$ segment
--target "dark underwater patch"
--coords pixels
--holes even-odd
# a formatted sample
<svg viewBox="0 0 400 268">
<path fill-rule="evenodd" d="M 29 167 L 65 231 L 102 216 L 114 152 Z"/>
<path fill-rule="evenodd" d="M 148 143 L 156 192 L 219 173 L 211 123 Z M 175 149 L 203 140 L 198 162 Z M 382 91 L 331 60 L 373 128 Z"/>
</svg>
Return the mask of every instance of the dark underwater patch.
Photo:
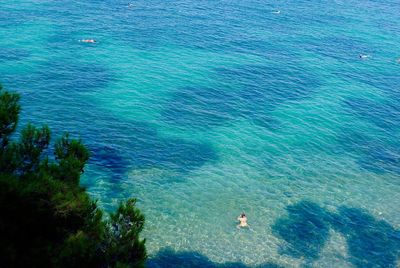
<svg viewBox="0 0 400 268">
<path fill-rule="evenodd" d="M 157 132 L 156 128 L 149 124 L 143 122 L 131 121 L 122 121 L 115 117 L 101 112 L 94 113 L 91 111 L 88 115 L 88 122 L 92 121 L 97 123 L 92 125 L 86 123 L 85 131 L 82 135 L 84 140 L 88 139 L 93 142 L 95 163 L 107 167 L 118 176 L 122 175 L 130 169 L 136 169 L 155 167 L 165 169 L 169 169 L 180 173 L 184 173 L 200 167 L 210 161 L 215 161 L 218 157 L 210 144 L 189 140 L 173 138 L 165 138 Z M 103 144 L 101 147 L 97 144 Z M 101 128 L 101 132 L 97 131 Z"/>
<path fill-rule="evenodd" d="M 326 211 L 316 204 L 308 201 L 304 201 L 287 207 L 288 217 L 278 219 L 272 227 L 273 233 L 287 242 L 287 245 L 281 247 L 281 254 L 285 255 L 289 255 L 294 258 L 300 258 L 304 257 L 307 261 L 312 261 L 318 259 L 320 251 L 324 246 L 329 236 L 329 226 L 327 222 L 329 215 Z"/>
<path fill-rule="evenodd" d="M 128 158 L 125 154 L 122 148 L 118 148 L 116 145 L 111 144 L 107 145 L 90 146 L 89 148 L 91 155 L 89 163 L 103 167 L 108 169 L 112 171 L 112 173 L 118 176 L 124 174 L 129 163 Z"/>
<path fill-rule="evenodd" d="M 360 209 L 345 207 L 343 206 L 338 209 L 339 212 L 335 220 L 331 222 L 331 226 L 339 232 L 345 234 L 349 250 L 350 260 L 355 266 L 360 268 L 377 267 L 396 267 L 397 258 L 400 256 L 400 231 L 395 229 L 389 224 L 382 220 L 377 220 L 366 211 Z"/>
<path fill-rule="evenodd" d="M 338 208 L 338 213 L 333 213 L 312 202 L 306 201 L 302 201 L 294 205 L 287 206 L 288 216 L 277 219 L 273 227 L 273 231 L 277 236 L 286 241 L 287 245 L 283 246 L 282 254 L 298 258 L 304 257 L 309 263 L 319 259 L 322 250 L 329 238 L 329 229 L 332 229 L 342 234 L 346 239 L 348 248 L 349 260 L 352 264 L 359 268 L 381 267 L 380 268 L 396 267 L 397 258 L 400 256 L 400 231 L 395 229 L 389 224 L 382 220 L 377 220 L 366 211 L 360 209 L 347 207 L 343 206 Z"/>
<path fill-rule="evenodd" d="M 166 267 L 183 268 L 248 268 L 252 267 L 257 268 L 283 268 L 282 266 L 272 263 L 266 263 L 261 265 L 255 266 L 248 266 L 243 263 L 239 262 L 217 263 L 213 262 L 205 256 L 197 252 L 183 251 L 185 252 L 177 252 L 170 248 L 166 248 L 159 251 L 156 256 L 150 258 L 146 263 L 147 267 L 152 268 L 162 268 Z"/>
</svg>

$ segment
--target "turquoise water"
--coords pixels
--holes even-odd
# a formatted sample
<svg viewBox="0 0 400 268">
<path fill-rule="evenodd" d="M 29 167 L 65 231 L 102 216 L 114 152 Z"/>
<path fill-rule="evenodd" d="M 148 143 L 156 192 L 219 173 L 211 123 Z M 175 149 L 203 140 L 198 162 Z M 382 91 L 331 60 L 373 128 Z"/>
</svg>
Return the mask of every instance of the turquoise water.
<svg viewBox="0 0 400 268">
<path fill-rule="evenodd" d="M 400 65 L 400 5 L 399 1 L 248 1 L 189 1 L 134 1 L 132 8 L 124 1 L 37 1 L 1 1 L 0 6 L 0 80 L 7 88 L 21 92 L 23 108 L 20 123 L 49 124 L 55 137 L 65 131 L 82 138 L 92 152 L 92 159 L 86 169 L 82 183 L 106 210 L 113 210 L 122 199 L 137 197 L 139 206 L 146 215 L 146 237 L 151 267 L 241 267 L 262 265 L 268 267 L 393 267 L 399 264 L 400 242 Z M 242 210 L 246 212 L 252 230 L 237 230 L 235 219 Z M 96 45 L 77 41 L 86 38 L 97 39 Z M 359 59 L 359 54 L 370 55 L 366 60 Z"/>
</svg>

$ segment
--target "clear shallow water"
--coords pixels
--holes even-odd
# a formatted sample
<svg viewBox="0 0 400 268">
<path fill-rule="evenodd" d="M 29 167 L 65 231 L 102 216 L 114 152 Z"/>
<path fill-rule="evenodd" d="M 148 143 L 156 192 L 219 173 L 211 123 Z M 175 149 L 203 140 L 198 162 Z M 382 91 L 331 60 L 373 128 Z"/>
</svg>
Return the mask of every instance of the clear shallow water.
<svg viewBox="0 0 400 268">
<path fill-rule="evenodd" d="M 21 92 L 23 107 L 21 123 L 49 124 L 55 136 L 67 130 L 83 139 L 93 153 L 82 182 L 105 209 L 112 210 L 122 199 L 135 196 L 147 218 L 145 235 L 150 256 L 149 267 L 187 266 L 210 267 L 221 265 L 237 267 L 260 265 L 267 267 L 394 267 L 398 262 L 400 247 L 400 65 L 395 62 L 400 56 L 400 4 L 395 1 L 183 1 L 135 1 L 130 9 L 124 1 L 72 1 L 65 3 L 50 1 L 14 1 L 0 4 L 0 79 L 6 87 Z M 242 210 L 248 214 L 251 230 L 236 230 L 234 220 Z M 99 43 L 85 44 L 77 41 L 86 38 L 95 38 Z M 357 58 L 360 53 L 369 54 L 370 58 L 362 61 Z M 272 14 L 279 8 L 281 14 Z"/>
</svg>

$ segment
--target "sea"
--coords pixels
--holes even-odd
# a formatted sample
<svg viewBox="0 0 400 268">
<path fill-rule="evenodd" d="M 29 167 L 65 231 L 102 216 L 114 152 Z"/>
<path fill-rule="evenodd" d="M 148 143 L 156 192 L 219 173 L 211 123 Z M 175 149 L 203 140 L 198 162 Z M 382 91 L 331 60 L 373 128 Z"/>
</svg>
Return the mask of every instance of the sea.
<svg viewBox="0 0 400 268">
<path fill-rule="evenodd" d="M 29 123 L 50 126 L 53 142 L 65 132 L 83 141 L 92 153 L 80 182 L 103 209 L 111 212 L 124 200 L 134 197 L 146 218 L 145 229 L 141 235 L 145 238 L 149 256 L 148 267 L 256 267 L 271 268 L 294 267 L 385 267 L 400 267 L 400 0 L 204 0 L 79 0 L 0 0 L 0 81 L 6 89 L 20 93 L 22 109 L 19 128 Z M 247 215 L 249 228 L 237 229 L 237 217 L 243 212 Z M 92 38 L 96 43 L 83 42 Z"/>
</svg>

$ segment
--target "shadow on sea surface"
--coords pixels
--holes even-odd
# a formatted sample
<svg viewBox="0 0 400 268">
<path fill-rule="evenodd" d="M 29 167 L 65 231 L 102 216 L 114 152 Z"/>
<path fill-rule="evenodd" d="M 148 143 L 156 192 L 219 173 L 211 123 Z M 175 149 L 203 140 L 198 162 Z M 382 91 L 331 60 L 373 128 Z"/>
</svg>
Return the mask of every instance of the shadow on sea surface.
<svg viewBox="0 0 400 268">
<path fill-rule="evenodd" d="M 331 212 L 321 207 L 315 203 L 307 201 L 303 201 L 287 207 L 288 215 L 277 220 L 272 228 L 275 235 L 287 242 L 281 247 L 281 254 L 288 255 L 294 258 L 303 258 L 309 263 L 311 263 L 319 258 L 321 251 L 326 243 L 329 239 L 329 230 L 332 229 L 340 233 L 346 238 L 349 257 L 348 261 L 358 268 L 379 267 L 385 268 L 396 267 L 397 258 L 400 256 L 400 231 L 395 229 L 388 223 L 382 220 L 377 220 L 366 211 L 360 209 L 343 206 L 338 208 L 337 213 Z"/>
<path fill-rule="evenodd" d="M 266 263 L 261 265 L 255 266 L 248 266 L 240 262 L 217 263 L 213 262 L 203 255 L 197 252 L 191 252 L 187 251 L 183 252 L 177 252 L 169 248 L 165 248 L 158 252 L 157 255 L 149 259 L 147 263 L 147 267 L 152 268 L 162 268 L 166 267 L 185 268 L 248 268 L 252 267 L 261 268 L 283 268 L 282 266 L 272 263 Z"/>
</svg>

